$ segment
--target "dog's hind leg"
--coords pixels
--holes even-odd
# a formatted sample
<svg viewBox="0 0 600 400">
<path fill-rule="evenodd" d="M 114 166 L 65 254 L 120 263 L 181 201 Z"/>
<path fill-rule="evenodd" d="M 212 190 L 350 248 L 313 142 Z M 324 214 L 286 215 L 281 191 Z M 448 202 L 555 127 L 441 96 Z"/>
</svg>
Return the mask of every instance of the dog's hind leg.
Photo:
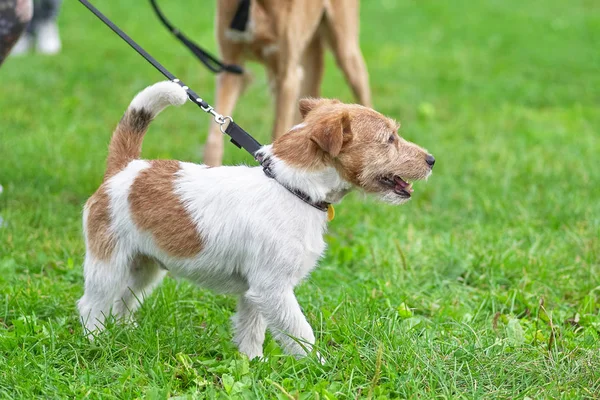
<svg viewBox="0 0 600 400">
<path fill-rule="evenodd" d="M 116 299 L 121 293 L 126 282 L 126 272 L 127 266 L 116 262 L 114 257 L 108 261 L 104 261 L 96 258 L 88 252 L 84 264 L 85 289 L 84 294 L 77 303 L 81 321 L 89 337 L 92 338 L 94 333 L 102 331 L 105 327 L 105 323 L 111 312 L 111 309 Z"/>
<path fill-rule="evenodd" d="M 232 319 L 235 334 L 233 342 L 238 346 L 239 351 L 245 354 L 251 359 L 262 356 L 263 344 L 265 337 L 266 323 L 258 308 L 245 298 L 245 296 L 240 296 L 236 313 Z"/>
<path fill-rule="evenodd" d="M 330 44 L 338 65 L 342 70 L 346 79 L 352 90 L 357 101 L 366 107 L 371 107 L 371 95 L 367 68 L 361 51 L 359 45 L 359 5 L 357 0 L 347 1 L 331 0 L 331 9 L 325 13 L 325 26 Z"/>
<path fill-rule="evenodd" d="M 113 307 L 113 313 L 118 320 L 126 322 L 131 322 L 133 318 L 133 314 L 142 303 L 145 298 L 161 283 L 167 272 L 160 266 L 156 260 L 146 256 L 138 255 L 130 263 L 126 286 L 122 290 L 120 294 L 115 301 Z"/>
</svg>

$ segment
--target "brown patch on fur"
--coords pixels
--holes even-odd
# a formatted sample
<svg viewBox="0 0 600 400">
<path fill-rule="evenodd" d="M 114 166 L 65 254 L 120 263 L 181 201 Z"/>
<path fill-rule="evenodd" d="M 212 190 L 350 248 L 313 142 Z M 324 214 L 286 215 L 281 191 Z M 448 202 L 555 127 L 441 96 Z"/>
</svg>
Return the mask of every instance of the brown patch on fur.
<svg viewBox="0 0 600 400">
<path fill-rule="evenodd" d="M 107 166 L 104 178 L 105 181 L 126 167 L 129 162 L 139 158 L 141 152 L 143 139 L 149 125 L 153 118 L 151 113 L 143 109 L 128 109 L 117 126 L 113 134 L 109 147 L 107 162 Z"/>
<path fill-rule="evenodd" d="M 195 225 L 180 199 L 174 192 L 174 181 L 176 177 L 176 172 L 180 170 L 180 162 L 173 160 L 153 160 L 149 168 L 141 171 L 132 184 L 129 196 L 129 200 L 132 218 L 139 229 L 150 232 L 157 246 L 172 256 L 183 258 L 193 257 L 201 251 L 203 247 L 202 241 Z"/>
<path fill-rule="evenodd" d="M 109 208 L 109 195 L 106 189 L 105 185 L 101 185 L 97 191 L 90 197 L 86 203 L 86 207 L 88 211 L 86 225 L 86 237 L 89 250 L 95 257 L 101 260 L 109 260 L 115 245 L 114 239 L 110 230 L 111 224 L 111 220 Z"/>
</svg>

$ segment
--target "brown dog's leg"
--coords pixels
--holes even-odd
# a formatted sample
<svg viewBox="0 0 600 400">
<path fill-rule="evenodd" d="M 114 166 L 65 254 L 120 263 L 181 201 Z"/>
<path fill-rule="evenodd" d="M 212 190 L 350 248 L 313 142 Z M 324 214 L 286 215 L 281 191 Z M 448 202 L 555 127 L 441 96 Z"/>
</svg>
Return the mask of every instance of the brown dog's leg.
<svg viewBox="0 0 600 400">
<path fill-rule="evenodd" d="M 288 37 L 280 42 L 280 47 L 277 71 L 274 84 L 275 90 L 275 119 L 271 138 L 275 139 L 283 134 L 293 125 L 296 110 L 296 105 L 300 91 L 300 85 L 303 73 L 300 62 L 303 48 L 299 48 L 298 43 Z"/>
<path fill-rule="evenodd" d="M 317 33 L 305 51 L 302 63 L 304 75 L 301 85 L 300 94 L 300 98 L 309 97 L 317 98 L 320 97 L 320 89 L 323 75 L 324 65 L 324 50 L 322 38 Z M 296 106 L 296 113 L 295 122 L 299 124 L 301 118 L 299 110 Z"/>
<path fill-rule="evenodd" d="M 297 60 L 288 60 L 290 61 L 285 70 L 276 80 L 275 94 L 276 100 L 275 115 L 275 119 L 273 131 L 273 140 L 285 133 L 293 124 L 295 113 L 295 105 L 299 96 L 301 75 L 302 73 Z"/>
<path fill-rule="evenodd" d="M 222 62 L 226 64 L 234 64 L 243 66 L 244 61 L 243 52 L 245 44 L 238 41 L 233 41 L 227 37 L 227 31 L 238 6 L 239 0 L 219 0 L 217 3 L 216 22 L 216 35 L 219 47 L 219 52 Z M 217 75 L 216 82 L 216 91 L 215 110 L 225 116 L 231 116 L 237 101 L 247 82 L 248 75 L 239 75 L 223 72 Z M 220 166 L 222 163 L 224 143 L 223 134 L 215 122 L 211 121 L 208 138 L 204 150 L 204 164 L 211 166 Z"/>
<path fill-rule="evenodd" d="M 323 13 L 322 0 L 284 1 L 276 0 L 264 1 L 266 9 L 274 23 L 278 47 L 276 68 L 275 87 L 276 114 L 273 132 L 273 139 L 283 134 L 293 125 L 301 84 L 306 75 L 302 67 L 302 58 L 317 30 L 321 21 Z"/>
<path fill-rule="evenodd" d="M 371 94 L 368 79 L 368 72 L 359 45 L 359 7 L 358 0 L 331 0 L 331 9 L 326 10 L 325 19 L 325 25 L 332 50 L 334 54 L 338 65 L 342 70 L 348 83 L 351 87 L 357 101 L 366 106 L 371 107 Z"/>
<path fill-rule="evenodd" d="M 303 61 L 304 77 L 301 88 L 301 97 L 320 97 L 320 90 L 324 67 L 324 50 L 322 38 L 316 34 L 305 51 Z"/>
<path fill-rule="evenodd" d="M 244 86 L 244 76 L 224 72 L 217 76 L 216 91 L 216 104 L 215 109 L 224 116 L 230 116 L 241 93 Z M 223 134 L 220 130 L 219 126 L 213 121 L 211 121 L 209 135 L 204 150 L 204 164 L 211 166 L 220 166 L 222 162 L 224 142 Z"/>
</svg>

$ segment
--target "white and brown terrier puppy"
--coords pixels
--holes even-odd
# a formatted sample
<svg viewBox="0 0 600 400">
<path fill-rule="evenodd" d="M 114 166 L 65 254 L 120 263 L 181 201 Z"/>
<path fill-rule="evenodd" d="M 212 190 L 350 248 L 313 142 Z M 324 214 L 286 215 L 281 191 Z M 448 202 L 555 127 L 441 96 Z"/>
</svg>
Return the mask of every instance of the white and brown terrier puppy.
<svg viewBox="0 0 600 400">
<path fill-rule="evenodd" d="M 300 102 L 302 123 L 259 151 L 264 166 L 268 164 L 268 174 L 260 167 L 236 166 L 210 167 L 173 160 L 139 160 L 144 135 L 152 119 L 168 105 L 182 105 L 188 96 L 177 83 L 161 82 L 145 89 L 135 97 L 115 130 L 110 145 L 104 182 L 85 205 L 83 220 L 86 241 L 85 292 L 77 304 L 84 327 L 90 335 L 103 329 L 105 320 L 111 314 L 119 320 L 128 320 L 143 298 L 161 282 L 167 272 L 220 292 L 239 295 L 238 309 L 234 318 L 235 344 L 250 358 L 261 356 L 265 332 L 268 327 L 287 353 L 301 356 L 310 350 L 316 338 L 294 295 L 294 288 L 316 265 L 326 246 L 323 236 L 327 228 L 327 204 L 339 202 L 354 187 L 374 194 L 387 203 L 400 204 L 409 200 L 412 192 L 410 181 L 428 178 L 435 160 L 427 151 L 398 137 L 398 123 L 368 108 L 325 99 L 305 99 Z"/>
</svg>

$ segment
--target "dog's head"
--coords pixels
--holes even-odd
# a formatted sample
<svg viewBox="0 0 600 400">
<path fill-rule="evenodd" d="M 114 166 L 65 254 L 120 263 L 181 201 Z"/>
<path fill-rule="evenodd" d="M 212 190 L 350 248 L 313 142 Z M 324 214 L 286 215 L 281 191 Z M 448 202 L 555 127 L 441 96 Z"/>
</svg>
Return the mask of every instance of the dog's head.
<svg viewBox="0 0 600 400">
<path fill-rule="evenodd" d="M 273 151 L 275 155 L 291 166 L 311 171 L 316 171 L 330 167 L 335 169 L 341 178 L 355 187 L 376 195 L 383 201 L 393 204 L 400 204 L 409 200 L 413 191 L 411 181 L 426 179 L 431 174 L 435 158 L 424 149 L 400 137 L 397 132 L 399 127 L 398 123 L 369 108 L 358 105 L 343 104 L 336 100 L 322 99 L 302 99 L 299 105 L 303 121 L 273 143 Z"/>
</svg>

